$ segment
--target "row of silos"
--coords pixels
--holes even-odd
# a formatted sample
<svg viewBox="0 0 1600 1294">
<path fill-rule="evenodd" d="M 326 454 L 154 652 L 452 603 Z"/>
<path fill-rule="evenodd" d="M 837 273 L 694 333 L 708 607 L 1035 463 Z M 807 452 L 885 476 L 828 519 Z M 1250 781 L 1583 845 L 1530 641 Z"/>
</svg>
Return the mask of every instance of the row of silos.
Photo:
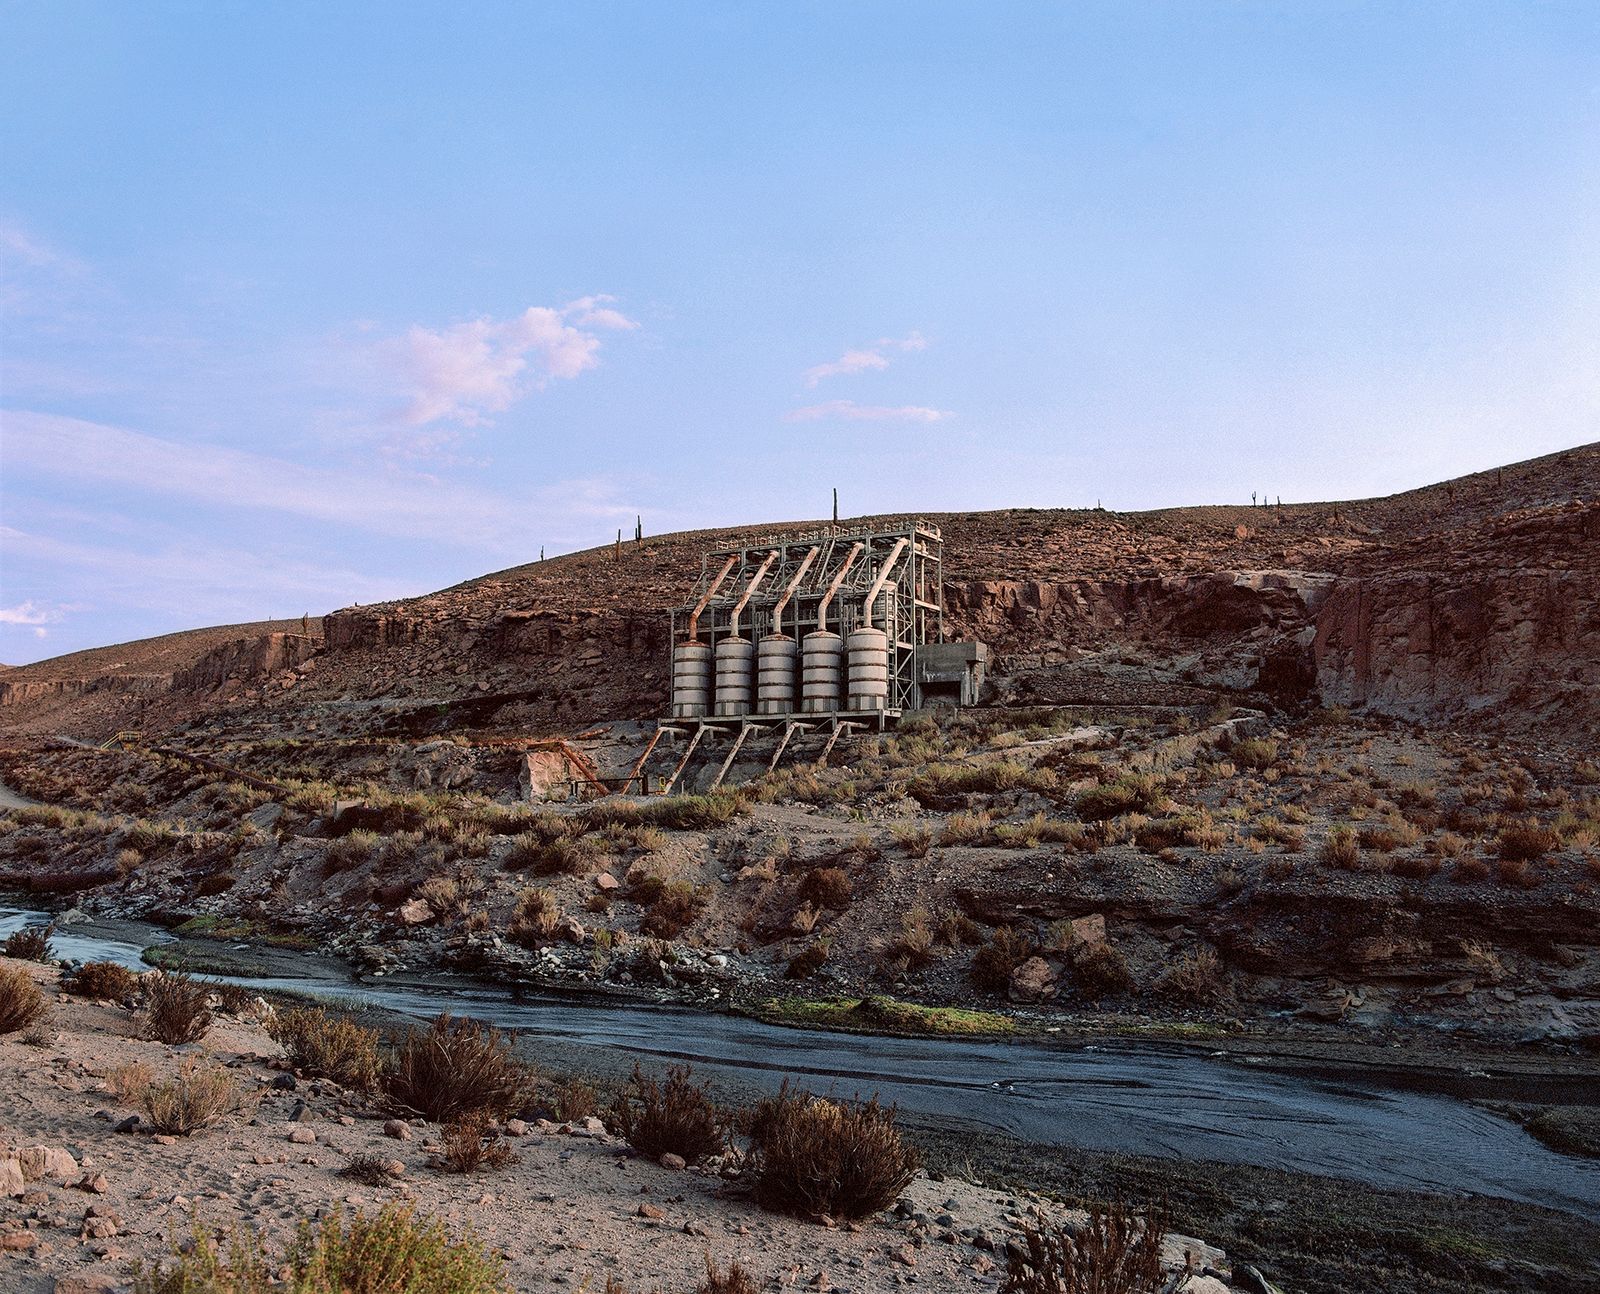
<svg viewBox="0 0 1600 1294">
<path fill-rule="evenodd" d="M 792 635 L 769 633 L 754 643 L 740 635 L 725 636 L 713 646 L 697 641 L 680 642 L 673 649 L 673 714 L 674 718 L 733 717 L 752 714 L 773 716 L 796 713 L 874 712 L 887 709 L 889 694 L 888 636 L 884 630 L 863 626 L 845 636 L 823 629 L 808 634 L 797 644 Z"/>
</svg>

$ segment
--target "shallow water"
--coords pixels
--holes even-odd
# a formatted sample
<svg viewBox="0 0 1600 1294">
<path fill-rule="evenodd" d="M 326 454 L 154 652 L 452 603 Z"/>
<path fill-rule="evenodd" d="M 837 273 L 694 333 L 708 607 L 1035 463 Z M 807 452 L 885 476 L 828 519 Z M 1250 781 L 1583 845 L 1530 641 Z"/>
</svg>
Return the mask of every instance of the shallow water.
<svg viewBox="0 0 1600 1294">
<path fill-rule="evenodd" d="M 1254 1069 L 1246 1063 L 1189 1050 L 1137 1044 L 1095 1047 L 1029 1042 L 897 1039 L 785 1029 L 746 1019 L 684 1009 L 513 996 L 475 982 L 428 988 L 357 981 L 309 957 L 307 975 L 227 979 L 256 988 L 328 996 L 423 1019 L 447 1009 L 519 1031 L 524 1049 L 537 1052 L 540 1039 L 618 1054 L 691 1060 L 701 1072 L 772 1087 L 791 1076 L 812 1090 L 878 1096 L 908 1112 L 998 1129 L 1029 1141 L 1143 1155 L 1231 1162 L 1348 1178 L 1378 1186 L 1491 1196 L 1561 1208 L 1600 1222 L 1600 1163 L 1555 1153 L 1515 1125 L 1454 1098 Z M 142 947 L 169 937 L 151 927 L 67 925 L 55 935 L 54 954 L 61 959 L 106 959 L 137 967 Z M 0 906 L 0 938 L 22 925 L 46 920 L 44 913 Z"/>
</svg>

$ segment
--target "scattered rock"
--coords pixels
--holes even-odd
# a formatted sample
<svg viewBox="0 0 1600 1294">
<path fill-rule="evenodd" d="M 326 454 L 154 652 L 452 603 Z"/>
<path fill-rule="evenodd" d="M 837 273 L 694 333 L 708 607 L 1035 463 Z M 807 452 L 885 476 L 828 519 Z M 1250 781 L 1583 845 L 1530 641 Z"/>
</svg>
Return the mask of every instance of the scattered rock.
<svg viewBox="0 0 1600 1294">
<path fill-rule="evenodd" d="M 288 1141 L 294 1144 L 307 1145 L 316 1143 L 316 1133 L 311 1129 L 304 1126 L 295 1126 L 288 1134 Z"/>
<path fill-rule="evenodd" d="M 125 1288 L 123 1283 L 115 1274 L 103 1272 L 82 1272 L 57 1276 L 54 1285 L 54 1294 L 116 1294 Z"/>
<path fill-rule="evenodd" d="M 402 903 L 398 910 L 399 919 L 406 925 L 420 925 L 434 920 L 435 913 L 427 901 L 420 898 L 414 898 Z"/>
<path fill-rule="evenodd" d="M 22 1149 L 17 1155 L 24 1178 L 29 1181 L 41 1180 L 47 1177 L 61 1179 L 76 1178 L 80 1173 L 79 1162 L 68 1152 L 60 1148 L 37 1145 Z"/>
<path fill-rule="evenodd" d="M 23 1196 L 26 1191 L 26 1180 L 20 1163 L 16 1157 L 0 1158 L 0 1197 L 15 1198 Z"/>
<path fill-rule="evenodd" d="M 389 1119 L 384 1123 L 383 1130 L 385 1135 L 391 1138 L 404 1141 L 411 1140 L 413 1135 L 410 1125 L 402 1119 Z"/>
<path fill-rule="evenodd" d="M 659 1162 L 662 1167 L 671 1170 L 682 1170 L 686 1168 L 686 1161 L 683 1157 L 671 1152 L 665 1152 L 660 1157 Z"/>
<path fill-rule="evenodd" d="M 1008 997 L 1015 1002 L 1040 1002 L 1052 999 L 1058 994 L 1057 976 L 1053 967 L 1044 958 L 1035 956 L 1027 959 L 1012 972 L 1008 988 Z"/>
<path fill-rule="evenodd" d="M 658 1206 L 648 1203 L 641 1203 L 637 1209 L 637 1217 L 655 1220 L 665 1219 L 665 1212 Z"/>
<path fill-rule="evenodd" d="M 78 1189 L 97 1194 L 105 1194 L 109 1189 L 109 1181 L 103 1173 L 84 1174 L 84 1176 L 75 1184 Z"/>
</svg>

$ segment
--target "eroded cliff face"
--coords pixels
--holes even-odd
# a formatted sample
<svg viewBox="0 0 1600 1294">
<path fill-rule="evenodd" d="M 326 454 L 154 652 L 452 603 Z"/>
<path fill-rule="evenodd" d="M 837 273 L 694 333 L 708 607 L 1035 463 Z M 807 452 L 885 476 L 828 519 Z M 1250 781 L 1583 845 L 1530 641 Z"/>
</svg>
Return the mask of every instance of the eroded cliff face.
<svg viewBox="0 0 1600 1294">
<path fill-rule="evenodd" d="M 1317 689 L 1323 701 L 1417 720 L 1445 722 L 1479 718 L 1505 724 L 1554 725 L 1562 732 L 1600 731 L 1600 505 L 1579 505 L 1514 519 L 1487 529 L 1475 545 L 1450 554 L 1402 554 L 1390 570 L 1372 569 L 1337 580 L 1318 616 L 1313 651 Z"/>
</svg>

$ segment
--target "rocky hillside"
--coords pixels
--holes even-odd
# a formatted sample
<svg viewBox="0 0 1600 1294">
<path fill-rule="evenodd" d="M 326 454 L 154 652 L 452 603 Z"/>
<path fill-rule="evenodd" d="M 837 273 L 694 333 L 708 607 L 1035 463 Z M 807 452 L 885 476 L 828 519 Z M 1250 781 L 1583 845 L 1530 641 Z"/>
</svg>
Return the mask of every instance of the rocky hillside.
<svg viewBox="0 0 1600 1294">
<path fill-rule="evenodd" d="M 1282 707 L 1315 700 L 1439 723 L 1496 723 L 1576 735 L 1600 726 L 1600 445 L 1592 445 L 1379 500 L 1279 507 L 1200 507 L 1131 514 L 1057 509 L 931 515 L 946 535 L 947 632 L 991 643 L 1001 696 L 1046 700 L 1168 700 L 1197 691 L 1249 695 Z M 425 715 L 506 732 L 556 731 L 603 720 L 656 716 L 667 702 L 665 609 L 684 601 L 706 548 L 815 524 L 675 534 L 509 569 L 416 599 L 342 610 L 306 627 L 299 621 L 205 630 L 10 669 L 0 684 L 0 722 L 8 731 L 100 736 L 130 727 L 157 733 L 213 714 L 231 723 L 352 732 L 415 729 Z"/>
</svg>

